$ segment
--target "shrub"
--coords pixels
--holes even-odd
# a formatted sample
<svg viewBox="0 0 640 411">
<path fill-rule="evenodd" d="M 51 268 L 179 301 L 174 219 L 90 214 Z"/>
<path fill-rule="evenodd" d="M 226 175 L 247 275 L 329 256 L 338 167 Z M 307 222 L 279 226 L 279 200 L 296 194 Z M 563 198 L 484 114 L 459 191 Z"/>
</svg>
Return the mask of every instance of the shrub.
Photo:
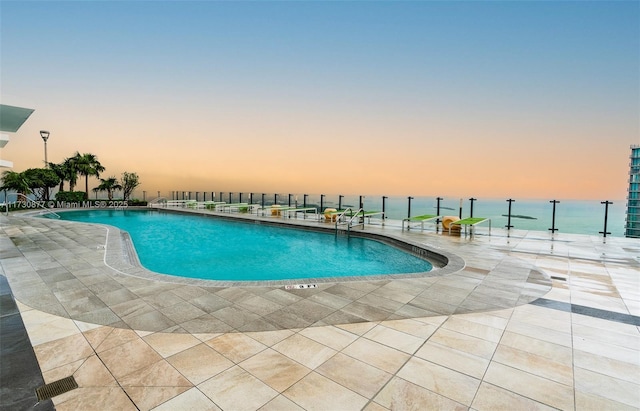
<svg viewBox="0 0 640 411">
<path fill-rule="evenodd" d="M 56 193 L 55 200 L 58 201 L 75 203 L 76 202 L 81 202 L 85 200 L 85 192 L 77 191 L 60 191 Z"/>
</svg>

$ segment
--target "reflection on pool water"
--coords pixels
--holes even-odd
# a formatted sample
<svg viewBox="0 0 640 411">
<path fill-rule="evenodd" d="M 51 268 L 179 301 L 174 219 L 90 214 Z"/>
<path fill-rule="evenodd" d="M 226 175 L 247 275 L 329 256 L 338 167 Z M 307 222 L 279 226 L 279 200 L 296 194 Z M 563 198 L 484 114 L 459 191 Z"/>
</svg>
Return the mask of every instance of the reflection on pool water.
<svg viewBox="0 0 640 411">
<path fill-rule="evenodd" d="M 142 265 L 148 269 L 159 273 L 192 278 L 229 281 L 250 281 L 380 275 L 385 274 L 416 273 L 429 271 L 433 268 L 429 262 L 393 247 L 370 239 L 337 237 L 334 234 L 196 216 L 143 210 L 83 210 L 60 213 L 62 219 L 76 221 L 111 225 L 128 232 L 132 239 Z"/>
</svg>

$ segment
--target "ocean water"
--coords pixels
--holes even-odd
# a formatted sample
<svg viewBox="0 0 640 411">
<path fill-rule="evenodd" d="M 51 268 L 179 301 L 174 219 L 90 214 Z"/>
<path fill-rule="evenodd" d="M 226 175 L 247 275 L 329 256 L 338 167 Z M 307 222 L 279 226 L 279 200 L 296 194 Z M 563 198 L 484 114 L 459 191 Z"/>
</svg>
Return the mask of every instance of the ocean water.
<svg viewBox="0 0 640 411">
<path fill-rule="evenodd" d="M 561 233 L 597 235 L 604 230 L 605 212 L 605 205 L 596 200 L 557 200 L 555 218 L 555 228 Z M 553 204 L 548 200 L 523 200 L 515 199 L 511 204 L 511 225 L 517 230 L 532 230 L 548 232 L 552 228 Z M 407 217 L 409 213 L 413 216 L 436 213 L 437 202 L 435 197 L 416 197 L 411 200 L 410 211 L 408 197 L 390 197 L 385 200 L 385 211 L 389 219 L 400 220 Z M 473 202 L 473 217 L 486 217 L 491 219 L 492 229 L 505 227 L 508 221 L 509 203 L 504 199 L 479 199 Z M 626 200 L 610 201 L 614 203 L 608 205 L 607 228 L 608 235 L 622 237 L 625 230 Z M 446 198 L 440 201 L 440 215 L 460 216 L 460 199 Z M 362 199 L 365 210 L 382 210 L 382 197 L 366 196 Z M 358 207 L 360 196 L 345 196 L 341 202 L 341 206 L 350 205 Z M 467 197 L 462 200 L 462 218 L 470 217 L 471 203 Z M 323 205 L 334 207 L 338 205 L 338 199 L 326 196 Z"/>
<path fill-rule="evenodd" d="M 607 229 L 611 236 L 623 237 L 625 232 L 626 200 L 605 199 L 601 200 L 569 200 L 557 198 L 561 202 L 556 205 L 555 228 L 561 233 L 597 235 L 604 230 L 605 205 L 600 202 L 608 200 L 614 202 L 608 206 Z M 547 232 L 552 226 L 553 204 L 548 200 L 528 200 L 515 198 L 511 206 L 511 224 L 514 229 L 543 231 Z M 479 198 L 473 204 L 473 216 L 491 218 L 492 229 L 506 227 L 509 204 L 506 199 L 491 199 Z M 388 218 L 392 220 L 400 220 L 407 217 L 409 210 L 409 201 L 407 196 L 389 196 L 385 201 L 385 210 Z M 293 195 L 279 193 L 276 198 L 279 204 L 288 205 L 290 197 L 292 205 L 302 206 L 305 200 L 307 205 L 319 207 L 321 199 L 319 194 Z M 414 197 L 411 201 L 411 216 L 426 214 L 436 214 L 436 197 Z M 349 206 L 358 207 L 360 200 L 359 195 L 345 195 L 341 198 L 336 194 L 323 196 L 323 206 L 335 208 Z M 460 216 L 460 198 L 444 198 L 440 203 L 441 207 L 440 214 Z M 366 210 L 382 210 L 382 196 L 362 196 L 362 201 Z M 224 193 L 217 192 L 215 198 L 221 201 L 239 202 L 239 192 L 231 193 L 231 200 L 228 192 Z M 470 200 L 464 197 L 462 204 L 462 218 L 470 217 Z M 265 194 L 265 204 L 273 204 L 275 197 L 274 193 Z M 262 202 L 262 195 L 253 193 L 253 203 Z M 165 192 L 160 195 L 169 199 L 173 198 L 173 192 Z M 249 201 L 249 193 L 243 193 L 242 201 Z M 15 201 L 15 195 L 9 194 L 8 201 Z M 0 202 L 4 201 L 4 193 L 0 191 Z M 203 200 L 205 193 L 199 192 L 199 200 Z M 195 199 L 196 193 L 187 193 L 190 198 Z M 211 192 L 206 192 L 206 199 L 211 200 Z M 142 194 L 135 198 L 143 199 Z"/>
</svg>

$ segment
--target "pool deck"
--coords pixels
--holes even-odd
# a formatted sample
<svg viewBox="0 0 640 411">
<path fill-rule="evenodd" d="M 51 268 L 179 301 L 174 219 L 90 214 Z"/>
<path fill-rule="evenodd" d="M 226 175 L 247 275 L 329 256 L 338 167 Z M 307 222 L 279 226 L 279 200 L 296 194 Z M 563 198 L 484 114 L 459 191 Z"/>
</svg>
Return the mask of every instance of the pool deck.
<svg viewBox="0 0 640 411">
<path fill-rule="evenodd" d="M 427 230 L 402 231 L 398 225 L 367 226 L 365 230 L 424 244 L 453 258 L 456 263 L 416 278 L 318 282 L 316 288 L 288 289 L 282 285 L 231 287 L 199 281 L 172 280 L 141 268 L 120 232 L 102 227 L 12 214 L 0 218 L 0 274 L 9 282 L 2 290 L 2 393 L 0 409 L 115 410 L 299 410 L 495 409 L 640 410 L 640 240 L 632 239 L 512 230 L 493 228 L 490 236 L 480 229 L 474 237 L 454 237 Z M 79 387 L 32 407 L 35 387 L 73 375 Z M 9 335 L 5 322 L 18 332 L 20 318 L 26 329 L 28 351 Z M 14 366 L 28 363 L 28 354 L 35 354 L 34 368 Z M 322 224 L 304 220 L 290 220 L 300 224 Z M 17 309 L 8 309 L 12 299 Z"/>
</svg>

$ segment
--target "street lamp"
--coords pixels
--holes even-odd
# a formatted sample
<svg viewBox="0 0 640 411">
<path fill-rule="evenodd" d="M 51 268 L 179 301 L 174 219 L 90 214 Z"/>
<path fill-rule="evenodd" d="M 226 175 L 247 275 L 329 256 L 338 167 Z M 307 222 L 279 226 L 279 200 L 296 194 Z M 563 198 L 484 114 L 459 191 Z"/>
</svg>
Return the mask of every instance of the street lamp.
<svg viewBox="0 0 640 411">
<path fill-rule="evenodd" d="M 41 129 L 40 134 L 44 142 L 44 151 L 45 167 L 48 168 L 47 151 L 47 141 L 49 137 L 50 134 L 49 131 L 42 130 Z"/>
</svg>

